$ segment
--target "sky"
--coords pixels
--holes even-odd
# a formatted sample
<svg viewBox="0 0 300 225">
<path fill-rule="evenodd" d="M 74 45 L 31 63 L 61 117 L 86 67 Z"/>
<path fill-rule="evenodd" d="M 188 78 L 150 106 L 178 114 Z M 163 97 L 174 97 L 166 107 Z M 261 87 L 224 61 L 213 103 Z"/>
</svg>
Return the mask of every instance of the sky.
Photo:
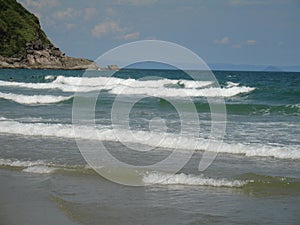
<svg viewBox="0 0 300 225">
<path fill-rule="evenodd" d="M 89 58 L 93 60 L 107 51 L 124 43 L 141 40 L 160 40 L 174 42 L 191 50 L 197 54 L 208 64 L 235 64 L 285 66 L 300 66 L 300 0 L 183 0 L 68 0 L 18 0 L 24 7 L 38 16 L 43 29 L 53 43 L 69 56 Z"/>
</svg>

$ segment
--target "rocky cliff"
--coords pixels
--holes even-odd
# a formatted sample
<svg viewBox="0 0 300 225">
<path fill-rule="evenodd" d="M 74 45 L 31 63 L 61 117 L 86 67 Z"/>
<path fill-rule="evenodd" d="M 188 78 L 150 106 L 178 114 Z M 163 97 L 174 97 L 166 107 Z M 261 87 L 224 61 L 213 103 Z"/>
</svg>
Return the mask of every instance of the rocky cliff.
<svg viewBox="0 0 300 225">
<path fill-rule="evenodd" d="M 60 49 L 54 46 L 41 28 L 38 18 L 27 10 L 15 0 L 0 0 L 0 68 L 29 68 L 52 69 L 85 69 L 92 64 L 94 68 L 98 67 L 90 61 L 91 60 L 69 57 L 61 52 Z"/>
</svg>

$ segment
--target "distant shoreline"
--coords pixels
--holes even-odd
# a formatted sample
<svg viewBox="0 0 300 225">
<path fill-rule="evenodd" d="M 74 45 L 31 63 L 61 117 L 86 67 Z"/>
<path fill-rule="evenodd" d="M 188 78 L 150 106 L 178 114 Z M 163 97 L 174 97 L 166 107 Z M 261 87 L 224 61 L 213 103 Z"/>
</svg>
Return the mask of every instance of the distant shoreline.
<svg viewBox="0 0 300 225">
<path fill-rule="evenodd" d="M 43 64 L 39 64 L 35 62 L 34 64 L 31 64 L 21 59 L 15 58 L 9 58 L 1 56 L 0 57 L 0 69 L 29 69 L 46 70 L 44 69 L 51 70 L 101 70 L 119 70 L 119 67 L 116 65 L 107 65 L 106 67 L 102 67 L 98 65 L 94 61 L 82 58 L 77 58 L 65 56 L 60 56 L 59 60 L 52 61 L 51 58 L 46 59 L 48 58 L 43 57 L 42 59 L 47 63 Z"/>
<path fill-rule="evenodd" d="M 19 58 L 11 58 L 0 56 L 0 68 L 3 69 L 49 69 L 72 70 L 80 70 L 84 69 L 93 68 L 97 69 L 98 67 L 93 61 L 86 59 L 80 58 L 76 58 L 65 56 L 60 56 L 56 58 L 46 57 L 45 58 L 42 54 L 38 59 L 42 62 L 38 63 L 37 57 L 36 55 L 32 55 L 32 56 L 35 60 L 31 63 L 26 60 Z M 31 54 L 30 56 L 27 56 L 27 58 L 30 58 Z M 43 52 L 40 53 L 43 54 Z"/>
<path fill-rule="evenodd" d="M 161 71 L 179 71 L 175 69 L 171 69 L 151 68 L 127 68 L 113 69 L 109 69 L 106 67 L 102 67 L 97 69 L 83 68 L 78 67 L 76 68 L 70 68 L 60 67 L 62 68 L 56 67 L 58 68 L 50 67 L 51 68 L 45 67 L 19 67 L 15 68 L 9 67 L 1 67 L 0 65 L 0 70 L 6 70 L 4 69 L 11 70 L 16 70 L 20 69 L 29 70 L 72 70 L 77 71 L 81 70 L 83 71 L 87 70 L 96 71 L 112 71 L 125 70 L 129 70 L 133 71 L 137 70 L 144 71 L 142 70 Z M 268 73 L 300 73 L 300 71 L 269 71 L 249 70 L 241 70 L 217 69 L 213 69 L 210 71 L 215 72 L 249 72 Z M 188 70 L 191 71 L 197 71 L 195 70 Z"/>
</svg>

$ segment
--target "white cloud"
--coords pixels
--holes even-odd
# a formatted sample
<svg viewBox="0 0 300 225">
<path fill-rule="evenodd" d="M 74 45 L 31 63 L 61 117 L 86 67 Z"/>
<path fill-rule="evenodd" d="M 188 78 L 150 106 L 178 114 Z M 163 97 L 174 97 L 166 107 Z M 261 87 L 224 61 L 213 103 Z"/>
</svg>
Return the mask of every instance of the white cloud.
<svg viewBox="0 0 300 225">
<path fill-rule="evenodd" d="M 65 23 L 65 27 L 69 30 L 73 29 L 77 26 L 73 23 Z"/>
<path fill-rule="evenodd" d="M 58 0 L 24 0 L 20 2 L 27 8 L 29 8 L 34 11 L 38 9 L 46 8 L 50 8 L 54 7 L 58 5 Z"/>
<path fill-rule="evenodd" d="M 217 38 L 214 42 L 214 43 L 220 45 L 224 45 L 229 43 L 229 38 L 227 36 L 223 37 L 223 38 L 218 40 Z"/>
<path fill-rule="evenodd" d="M 269 4 L 275 1 L 273 0 L 230 0 L 229 3 L 230 5 L 239 6 L 239 5 L 241 6 L 256 5 Z"/>
<path fill-rule="evenodd" d="M 86 21 L 91 19 L 92 18 L 96 15 L 97 15 L 97 9 L 95 8 L 90 7 L 92 8 L 85 8 L 84 11 L 84 20 L 86 20 Z"/>
<path fill-rule="evenodd" d="M 232 46 L 234 48 L 240 48 L 247 45 L 249 46 L 250 45 L 256 45 L 257 43 L 257 41 L 253 39 L 248 39 L 250 40 L 242 41 L 239 43 Z"/>
<path fill-rule="evenodd" d="M 94 27 L 91 32 L 94 37 L 101 37 L 106 35 L 110 33 L 118 33 L 125 32 L 127 28 L 121 28 L 118 22 L 112 21 L 106 21 L 101 23 L 100 23 L 95 26 Z"/>
<path fill-rule="evenodd" d="M 130 33 L 119 36 L 118 40 L 119 39 L 128 40 L 135 40 L 139 38 L 140 34 L 139 32 L 132 32 L 134 33 Z"/>
<path fill-rule="evenodd" d="M 57 11 L 53 13 L 53 17 L 59 19 L 73 18 L 74 17 L 79 13 L 72 8 L 67 8 L 66 10 L 62 11 Z"/>
<path fill-rule="evenodd" d="M 158 0 L 118 0 L 117 3 L 118 4 L 124 4 L 139 5 L 147 5 L 152 4 L 158 2 Z"/>
<path fill-rule="evenodd" d="M 255 45 L 256 44 L 256 40 L 247 40 L 245 43 L 248 45 Z"/>
<path fill-rule="evenodd" d="M 115 16 L 117 14 L 116 10 L 112 9 L 114 8 L 109 7 L 108 8 L 107 7 L 105 11 L 108 16 Z"/>
<path fill-rule="evenodd" d="M 242 44 L 240 43 L 239 44 L 235 44 L 231 46 L 234 48 L 241 48 L 242 46 Z"/>
<path fill-rule="evenodd" d="M 110 20 L 103 22 L 96 25 L 94 27 L 91 31 L 92 36 L 99 38 L 102 38 L 100 37 L 111 35 L 112 37 L 113 38 L 121 40 L 134 40 L 139 39 L 140 35 L 140 33 L 136 31 L 132 31 L 132 29 L 127 27 L 124 27 L 120 26 L 119 22 L 118 22 Z"/>
</svg>

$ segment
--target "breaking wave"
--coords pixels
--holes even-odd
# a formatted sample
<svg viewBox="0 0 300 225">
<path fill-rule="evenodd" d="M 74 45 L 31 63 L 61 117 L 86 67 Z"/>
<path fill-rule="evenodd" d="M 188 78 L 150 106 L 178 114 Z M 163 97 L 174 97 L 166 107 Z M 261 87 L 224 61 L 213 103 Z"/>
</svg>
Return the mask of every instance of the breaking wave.
<svg viewBox="0 0 300 225">
<path fill-rule="evenodd" d="M 112 94 L 139 95 L 144 95 L 162 97 L 216 97 L 220 96 L 227 97 L 231 97 L 243 93 L 247 93 L 255 90 L 255 88 L 243 86 L 237 83 L 228 82 L 225 87 L 220 88 L 211 86 L 214 82 L 208 81 L 180 80 L 165 79 L 155 80 L 146 80 L 124 79 L 113 77 L 100 77 L 94 78 L 70 77 L 58 76 L 56 79 L 48 83 L 32 83 L 16 82 L 0 81 L 0 86 L 16 87 L 34 89 L 57 89 L 66 92 L 88 92 L 104 90 Z M 47 80 L 50 80 L 54 77 L 47 77 Z"/>
<path fill-rule="evenodd" d="M 243 93 L 247 93 L 254 90 L 256 88 L 246 87 L 237 87 L 223 88 L 219 88 L 211 87 L 203 89 L 186 89 L 164 88 L 132 88 L 114 87 L 109 91 L 110 93 L 120 95 L 118 94 L 133 95 L 144 95 L 158 97 L 217 97 L 221 96 L 226 97 L 230 97 Z"/>
<path fill-rule="evenodd" d="M 222 143 L 214 141 L 209 142 L 209 140 L 201 138 L 196 139 L 192 138 L 184 137 L 179 138 L 177 134 L 154 132 L 151 133 L 146 131 L 132 131 L 133 136 L 128 135 L 128 130 L 120 130 L 116 133 L 122 134 L 123 137 L 127 137 L 126 142 L 130 143 L 134 143 L 169 149 L 182 149 L 182 151 L 193 150 L 204 150 L 223 153 L 244 155 L 250 157 L 258 156 L 261 157 L 271 157 L 283 159 L 300 159 L 300 145 L 295 145 L 277 146 L 258 144 Z M 0 133 L 16 134 L 20 135 L 53 137 L 74 139 L 75 135 L 72 124 L 57 124 L 35 123 L 23 123 L 2 118 L 0 121 Z M 76 138 L 91 140 L 97 140 L 118 142 L 119 140 L 114 130 L 106 127 L 101 127 L 93 128 L 95 127 L 82 126 L 80 134 L 76 134 Z"/>
<path fill-rule="evenodd" d="M 22 168 L 29 167 L 40 165 L 44 165 L 46 163 L 42 160 L 32 161 L 23 160 L 25 161 L 19 160 L 5 159 L 1 159 L 0 157 L 0 165 L 3 166 L 20 167 L 24 167 Z"/>
<path fill-rule="evenodd" d="M 56 79 L 57 76 L 53 75 L 48 75 L 43 78 L 48 81 L 48 80 L 52 81 Z"/>
<path fill-rule="evenodd" d="M 265 196 L 273 193 L 269 191 L 270 189 L 280 191 L 280 194 L 289 195 L 295 191 L 299 192 L 300 182 L 298 178 L 270 176 L 259 174 L 250 173 L 242 174 L 235 178 L 227 179 L 229 178 L 213 178 L 204 176 L 203 174 L 199 175 L 181 173 L 179 174 L 172 174 L 164 172 L 154 171 L 134 170 L 132 175 L 137 175 L 136 180 L 146 185 L 152 185 L 173 186 L 177 188 L 180 186 L 206 186 L 215 187 L 236 188 L 240 188 L 247 193 L 253 194 L 258 196 L 261 195 Z M 68 174 L 97 175 L 91 167 L 86 164 L 78 165 L 68 165 L 51 163 L 41 160 L 32 161 L 13 159 L 6 159 L 0 158 L 0 168 L 11 169 L 26 173 L 43 174 L 55 174 L 59 173 Z M 123 174 L 124 169 L 119 168 L 115 168 L 115 171 L 119 174 Z"/>
<path fill-rule="evenodd" d="M 182 80 L 163 79 L 157 80 L 139 80 L 128 78 L 130 79 L 125 79 L 113 77 L 96 77 L 92 78 L 82 77 L 70 77 L 58 76 L 56 80 L 52 82 L 58 84 L 62 84 L 72 86 L 81 86 L 96 87 L 100 87 L 109 86 L 107 87 L 116 86 L 124 86 L 136 88 L 141 88 L 146 87 L 151 88 L 159 88 L 174 85 L 179 87 L 190 88 L 202 88 L 213 83 L 210 81 L 204 81 Z"/>
<path fill-rule="evenodd" d="M 4 159 L 0 159 L 0 167 L 9 167 L 16 168 L 24 172 L 32 173 L 47 174 L 52 173 L 57 170 L 56 169 L 56 168 L 49 166 L 45 161 L 41 160 L 34 161 L 20 160 Z"/>
<path fill-rule="evenodd" d="M 53 168 L 46 166 L 31 166 L 33 167 L 28 167 L 22 170 L 24 172 L 32 173 L 43 174 L 49 174 L 54 172 L 55 171 L 57 170 L 54 168 Z"/>
<path fill-rule="evenodd" d="M 62 96 L 44 95 L 24 95 L 20 94 L 4 93 L 0 92 L 0 98 L 13 101 L 20 104 L 50 104 L 57 103 L 71 99 L 74 96 Z"/>
<path fill-rule="evenodd" d="M 246 182 L 248 181 L 220 179 L 208 178 L 207 178 L 202 175 L 198 176 L 188 174 L 188 175 L 183 173 L 179 174 L 168 174 L 164 173 L 152 172 L 153 173 L 146 174 L 143 178 L 143 182 L 146 184 L 172 185 L 182 185 L 203 186 L 224 187 L 241 187 L 248 183 Z"/>
</svg>

